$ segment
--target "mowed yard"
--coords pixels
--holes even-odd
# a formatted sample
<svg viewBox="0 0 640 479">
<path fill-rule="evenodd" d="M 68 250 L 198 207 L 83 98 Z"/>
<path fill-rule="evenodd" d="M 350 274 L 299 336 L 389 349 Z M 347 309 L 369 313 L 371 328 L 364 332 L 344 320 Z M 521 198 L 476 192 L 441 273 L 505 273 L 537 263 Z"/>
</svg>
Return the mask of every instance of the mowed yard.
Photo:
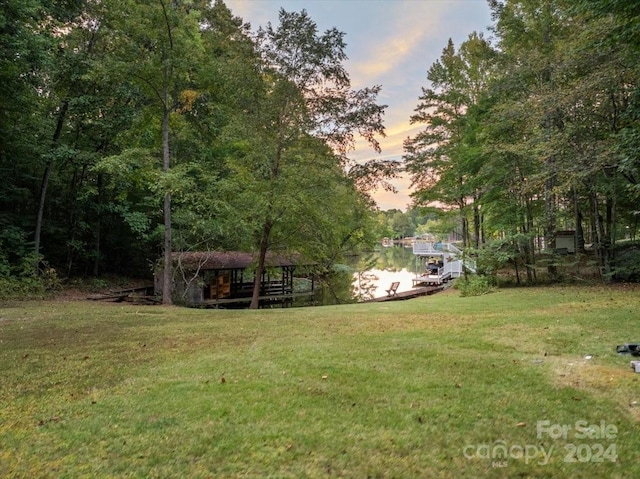
<svg viewBox="0 0 640 479">
<path fill-rule="evenodd" d="M 0 305 L 0 477 L 17 478 L 263 478 L 453 478 L 464 477 L 640 478 L 640 375 L 629 368 L 633 357 L 616 355 L 615 345 L 640 341 L 640 288 L 630 286 L 503 289 L 480 297 L 461 297 L 456 290 L 408 301 L 309 308 L 230 311 L 76 301 L 20 302 Z"/>
</svg>

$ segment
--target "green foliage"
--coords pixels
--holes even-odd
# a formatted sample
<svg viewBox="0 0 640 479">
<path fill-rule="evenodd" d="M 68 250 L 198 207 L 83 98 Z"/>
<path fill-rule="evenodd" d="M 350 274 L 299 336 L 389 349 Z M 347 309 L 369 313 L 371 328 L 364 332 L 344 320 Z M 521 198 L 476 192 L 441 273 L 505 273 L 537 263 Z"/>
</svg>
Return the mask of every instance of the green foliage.
<svg viewBox="0 0 640 479">
<path fill-rule="evenodd" d="M 471 297 L 484 295 L 495 291 L 495 279 L 484 275 L 474 275 L 476 274 L 456 279 L 454 286 L 455 289 L 459 290 L 462 297 Z"/>
<path fill-rule="evenodd" d="M 478 103 L 493 74 L 495 53 L 482 35 L 473 32 L 457 51 L 450 38 L 441 56 L 429 69 L 428 76 L 432 88 L 424 88 L 416 112 L 411 118 L 411 123 L 425 125 L 423 130 L 404 142 L 405 166 L 416 188 L 412 195 L 415 204 L 425 206 L 437 202 L 449 209 L 455 209 L 458 213 L 464 245 L 469 241 L 467 217 L 468 203 L 467 198 L 476 198 L 482 194 L 482 185 L 475 180 L 483 160 L 481 145 L 474 127 L 464 116 Z"/>
<path fill-rule="evenodd" d="M 619 1 L 603 2 L 587 0 L 578 2 L 521 0 L 509 1 L 490 0 L 494 20 L 492 44 L 472 34 L 457 50 L 450 40 L 437 61 L 429 68 L 430 89 L 425 87 L 412 122 L 425 124 L 425 129 L 405 142 L 405 164 L 416 186 L 414 201 L 418 204 L 442 203 L 447 211 L 457 210 L 464 241 L 480 249 L 486 247 L 484 268 L 492 270 L 511 263 L 520 282 L 519 271 L 526 271 L 528 281 L 535 281 L 536 255 L 552 253 L 554 237 L 558 229 L 577 230 L 578 251 L 592 243 L 603 279 L 611 278 L 615 244 L 623 232 L 635 229 L 638 194 L 639 87 L 637 6 Z M 557 278 L 560 261 L 546 261 L 550 278 Z M 492 239 L 503 238 L 497 245 Z"/>
<path fill-rule="evenodd" d="M 436 217 L 437 213 L 428 211 L 421 208 L 409 208 L 405 213 L 397 209 L 393 209 L 379 212 L 377 216 L 378 228 L 378 238 L 385 237 L 398 239 L 405 237 L 411 237 L 426 232 L 426 225 Z"/>
<path fill-rule="evenodd" d="M 251 108 L 246 108 L 226 126 L 225 134 L 234 139 L 224 162 L 225 169 L 229 173 L 224 186 L 234 193 L 228 200 L 243 231 L 248 233 L 243 243 L 259 253 L 256 276 L 261 276 L 267 251 L 298 251 L 322 265 L 326 271 L 347 249 L 356 248 L 367 242 L 369 217 L 366 190 L 359 187 L 363 176 L 356 178 L 345 174 L 346 153 L 353 149 L 355 135 L 359 133 L 378 149 L 376 136 L 383 133 L 381 118 L 384 107 L 375 103 L 379 87 L 352 92 L 348 75 L 343 64 L 346 59 L 342 32 L 332 29 L 320 34 L 315 23 L 304 10 L 299 13 L 280 10 L 278 25 L 258 29 L 256 51 L 260 59 L 259 81 L 249 81 L 255 88 Z M 257 289 L 251 306 L 257 308 Z"/>
<path fill-rule="evenodd" d="M 0 230 L 0 300 L 15 299 L 25 299 L 42 298 L 49 295 L 57 290 L 60 284 L 56 270 L 47 264 L 30 248 L 31 244 L 27 241 L 26 234 L 20 229 L 9 225 Z"/>
<path fill-rule="evenodd" d="M 464 242 L 478 248 L 485 272 L 509 265 L 530 275 L 541 247 L 551 248 L 550 234 L 561 228 L 581 230 L 582 243 L 592 244 L 603 277 L 635 277 L 615 261 L 615 243 L 628 231 L 635 234 L 640 188 L 640 79 L 637 4 L 615 0 L 489 1 L 494 17 L 492 41 L 472 32 L 458 47 L 448 40 L 440 58 L 427 68 L 429 82 L 410 121 L 425 128 L 405 143 L 405 165 L 415 184 L 414 204 L 424 208 L 374 214 L 370 192 L 396 174 L 400 165 L 382 160 L 360 165 L 346 159 L 359 134 L 377 151 L 385 106 L 378 104 L 380 85 L 353 91 L 345 65 L 345 34 L 333 28 L 321 33 L 307 12 L 281 12 L 277 25 L 266 25 L 255 34 L 220 1 L 174 2 L 170 9 L 162 2 L 146 0 L 106 0 L 98 2 L 6 0 L 0 8 L 0 118 L 0 276 L 9 277 L 35 263 L 30 256 L 35 248 L 61 275 L 148 272 L 148 264 L 156 261 L 163 234 L 172 232 L 176 249 L 214 248 L 256 250 L 264 238 L 267 248 L 301 250 L 327 267 L 346 252 L 366 249 L 376 236 L 397 237 L 460 231 Z M 170 193 L 172 224 L 165 224 L 163 199 Z M 446 208 L 445 215 L 425 213 L 435 205 Z"/>
<path fill-rule="evenodd" d="M 22 231 L 9 228 L 3 231 L 0 237 L 0 300 L 23 300 L 49 297 L 53 293 L 59 290 L 61 284 L 56 270 L 45 263 L 41 262 L 41 258 L 32 251 L 24 248 L 29 243 L 24 240 Z"/>
<path fill-rule="evenodd" d="M 55 269 L 47 266 L 41 269 L 40 274 L 25 274 L 17 276 L 0 277 L 0 300 L 23 300 L 42 299 L 49 298 L 60 290 L 61 286 L 61 282 Z M 23 264 L 23 268 L 32 267 L 38 262 L 27 258 Z"/>
<path fill-rule="evenodd" d="M 616 255 L 612 270 L 612 275 L 616 280 L 628 282 L 640 282 L 640 245 L 634 244 L 636 245 L 629 245 L 619 250 Z"/>
<path fill-rule="evenodd" d="M 459 219 L 457 214 L 454 214 L 450 213 L 443 213 L 434 218 L 428 220 L 418 231 L 427 238 L 433 241 L 447 241 L 448 236 L 451 232 L 456 230 L 459 224 Z"/>
<path fill-rule="evenodd" d="M 479 250 L 474 253 L 477 255 L 477 269 L 480 274 L 484 275 L 495 276 L 498 271 L 508 266 L 516 266 L 526 260 L 524 252 L 531 238 L 522 234 L 517 234 L 501 239 L 492 241 L 487 243 Z"/>
</svg>

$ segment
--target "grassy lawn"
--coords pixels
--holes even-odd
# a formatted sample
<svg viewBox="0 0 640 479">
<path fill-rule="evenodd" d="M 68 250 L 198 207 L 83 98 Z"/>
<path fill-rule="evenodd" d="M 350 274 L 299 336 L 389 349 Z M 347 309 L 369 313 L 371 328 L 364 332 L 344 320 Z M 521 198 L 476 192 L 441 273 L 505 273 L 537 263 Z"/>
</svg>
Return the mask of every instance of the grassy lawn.
<svg viewBox="0 0 640 479">
<path fill-rule="evenodd" d="M 640 288 L 616 287 L 504 289 L 486 296 L 462 298 L 455 290 L 410 301 L 308 308 L 249 311 L 201 310 L 73 301 L 28 302 L 0 305 L 0 477 L 33 478 L 129 477 L 252 478 L 342 477 L 346 478 L 533 477 L 545 478 L 640 477 L 640 376 L 629 368 L 630 357 L 615 354 L 616 344 L 640 341 Z"/>
</svg>

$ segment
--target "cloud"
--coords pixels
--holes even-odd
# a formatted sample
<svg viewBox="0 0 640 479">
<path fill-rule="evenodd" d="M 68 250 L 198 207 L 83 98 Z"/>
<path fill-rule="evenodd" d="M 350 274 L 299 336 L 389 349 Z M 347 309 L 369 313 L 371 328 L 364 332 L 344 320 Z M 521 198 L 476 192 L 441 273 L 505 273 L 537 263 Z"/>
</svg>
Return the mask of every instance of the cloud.
<svg viewBox="0 0 640 479">
<path fill-rule="evenodd" d="M 377 190 L 372 195 L 381 210 L 397 209 L 404 210 L 411 204 L 410 191 L 410 179 L 404 175 L 391 182 L 398 192 L 397 193 L 381 190 Z"/>
<path fill-rule="evenodd" d="M 383 79 L 388 80 L 389 75 L 398 79 L 403 78 L 402 67 L 408 59 L 412 58 L 424 43 L 432 26 L 437 24 L 437 16 L 425 14 L 426 8 L 439 10 L 440 2 L 398 2 L 393 5 L 389 2 L 372 2 L 373 8 L 377 10 L 376 15 L 378 19 L 375 27 L 368 29 L 359 29 L 356 35 L 356 42 L 349 54 L 352 60 L 349 64 L 349 70 L 355 85 L 362 84 L 379 83 Z"/>
<path fill-rule="evenodd" d="M 410 125 L 410 117 L 418 103 L 422 87 L 428 87 L 427 71 L 440 56 L 450 37 L 458 47 L 474 30 L 483 32 L 490 23 L 490 13 L 486 0 L 224 0 L 234 14 L 251 23 L 253 31 L 269 22 L 277 25 L 279 8 L 298 12 L 305 9 L 321 31 L 334 27 L 345 33 L 349 59 L 345 65 L 352 81 L 353 89 L 381 85 L 382 90 L 377 103 L 388 105 L 385 115 L 386 138 L 380 139 L 382 153 L 377 156 L 364 140 L 357 140 L 355 151 L 348 156 L 358 162 L 373 158 L 401 160 L 404 140 L 409 136 L 414 136 L 425 125 Z M 410 179 L 403 177 L 395 183 L 400 192 L 397 196 L 386 192 L 376 192 L 375 197 L 382 209 L 397 208 L 404 209 L 409 202 Z"/>
<path fill-rule="evenodd" d="M 356 62 L 350 63 L 350 70 L 355 84 L 366 81 L 375 80 L 392 71 L 402 64 L 406 57 L 410 56 L 419 45 L 424 33 L 416 29 L 412 32 L 406 32 L 402 34 L 396 33 L 394 36 L 379 38 L 376 43 L 369 46 L 369 51 L 365 53 L 363 61 Z"/>
<path fill-rule="evenodd" d="M 350 55 L 352 59 L 348 66 L 355 86 L 379 84 L 383 86 L 379 102 L 388 105 L 385 116 L 386 137 L 380 140 L 382 151 L 381 155 L 375 155 L 365 140 L 357 141 L 355 150 L 350 156 L 360 162 L 374 158 L 401 161 L 404 152 L 403 145 L 405 140 L 416 135 L 425 125 L 411 125 L 410 118 L 418 104 L 423 87 L 428 87 L 427 71 L 440 56 L 450 37 L 459 42 L 474 30 L 457 31 L 455 22 L 468 23 L 464 21 L 466 10 L 472 15 L 485 2 L 424 1 L 394 2 L 393 13 L 387 11 L 384 17 L 384 27 L 368 33 L 366 41 Z M 376 191 L 373 196 L 381 209 L 405 209 L 411 204 L 411 179 L 404 174 L 392 182 L 399 193 Z"/>
</svg>

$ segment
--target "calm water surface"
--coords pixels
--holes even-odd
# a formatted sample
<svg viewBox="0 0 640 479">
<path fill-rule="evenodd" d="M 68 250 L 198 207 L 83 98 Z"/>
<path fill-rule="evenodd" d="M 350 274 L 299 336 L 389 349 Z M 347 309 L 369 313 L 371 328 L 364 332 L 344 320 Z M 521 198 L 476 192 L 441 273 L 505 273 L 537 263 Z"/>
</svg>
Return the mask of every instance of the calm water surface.
<svg viewBox="0 0 640 479">
<path fill-rule="evenodd" d="M 363 300 L 386 296 L 386 290 L 390 288 L 391 284 L 396 281 L 400 283 L 397 292 L 410 291 L 413 287 L 413 280 L 418 272 L 422 272 L 424 268 L 413 253 L 412 249 L 399 246 L 381 248 L 381 251 L 359 257 L 352 266 L 354 270 L 352 275 L 353 281 L 352 287 L 354 299 Z"/>
</svg>

